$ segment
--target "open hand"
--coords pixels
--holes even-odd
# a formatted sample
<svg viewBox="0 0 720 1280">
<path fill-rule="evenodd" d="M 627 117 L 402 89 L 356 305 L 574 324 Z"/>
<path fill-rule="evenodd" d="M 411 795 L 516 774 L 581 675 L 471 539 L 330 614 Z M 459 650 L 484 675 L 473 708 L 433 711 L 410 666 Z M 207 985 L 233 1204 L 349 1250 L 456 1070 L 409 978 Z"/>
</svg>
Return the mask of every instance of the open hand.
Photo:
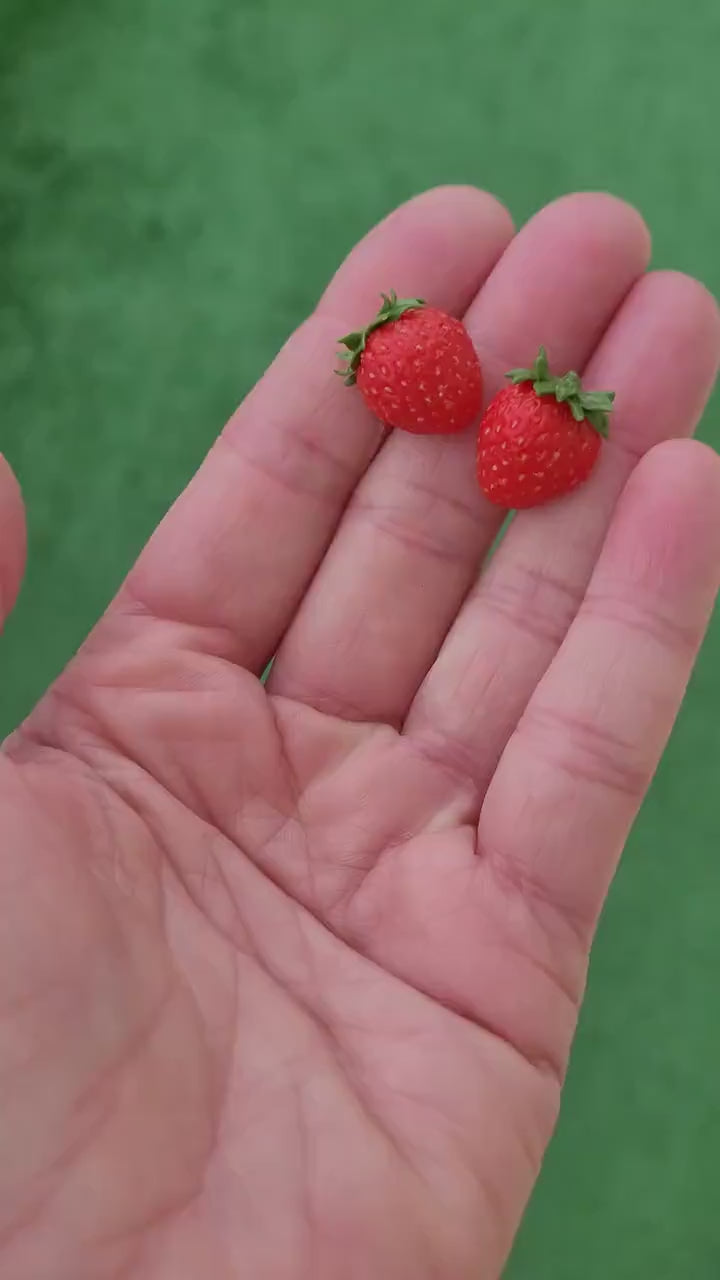
<svg viewBox="0 0 720 1280">
<path fill-rule="evenodd" d="M 473 189 L 438 189 L 397 211 L 350 255 L 319 304 L 230 423 L 76 659 L 0 753 L 0 1274 L 7 1280 L 483 1280 L 499 1276 L 554 1125 L 594 927 L 619 855 L 679 706 L 720 578 L 720 462 L 706 447 L 687 441 L 715 377 L 720 331 L 715 304 L 697 283 L 673 273 L 645 274 L 649 239 L 636 213 L 608 196 L 574 195 L 547 208 L 516 236 L 498 203 Z M 588 485 L 566 500 L 516 517 L 481 576 L 499 521 L 476 489 L 473 432 L 441 439 L 383 432 L 333 371 L 337 336 L 363 322 L 388 287 L 465 315 L 493 395 L 505 369 L 530 362 L 542 341 L 556 366 L 586 368 L 588 384 L 617 390 L 612 436 Z M 13 603 L 23 568 L 23 515 L 15 482 L 0 461 L 0 622 Z M 277 654 L 266 688 L 259 676 Z"/>
</svg>

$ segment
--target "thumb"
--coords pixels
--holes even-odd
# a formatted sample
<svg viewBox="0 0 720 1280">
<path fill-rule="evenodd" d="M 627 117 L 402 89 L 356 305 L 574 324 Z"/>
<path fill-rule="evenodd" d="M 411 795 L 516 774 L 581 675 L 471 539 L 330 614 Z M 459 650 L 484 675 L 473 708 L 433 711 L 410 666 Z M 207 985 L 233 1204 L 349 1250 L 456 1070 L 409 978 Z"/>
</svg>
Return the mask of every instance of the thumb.
<svg viewBox="0 0 720 1280">
<path fill-rule="evenodd" d="M 25 565 L 26 541 L 24 506 L 18 484 L 4 457 L 0 454 L 0 632 L 15 603 L 22 579 Z"/>
</svg>

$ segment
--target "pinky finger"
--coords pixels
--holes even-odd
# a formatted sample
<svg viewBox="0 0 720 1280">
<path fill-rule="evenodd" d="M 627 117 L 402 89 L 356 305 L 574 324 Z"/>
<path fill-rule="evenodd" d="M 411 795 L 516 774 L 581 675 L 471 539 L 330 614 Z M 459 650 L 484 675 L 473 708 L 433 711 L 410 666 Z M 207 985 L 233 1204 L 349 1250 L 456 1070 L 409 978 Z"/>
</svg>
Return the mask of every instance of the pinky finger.
<svg viewBox="0 0 720 1280">
<path fill-rule="evenodd" d="M 21 584 L 25 566 L 26 540 L 24 507 L 18 483 L 4 457 L 0 454 L 0 629 L 1 631 L 15 603 Z"/>
</svg>

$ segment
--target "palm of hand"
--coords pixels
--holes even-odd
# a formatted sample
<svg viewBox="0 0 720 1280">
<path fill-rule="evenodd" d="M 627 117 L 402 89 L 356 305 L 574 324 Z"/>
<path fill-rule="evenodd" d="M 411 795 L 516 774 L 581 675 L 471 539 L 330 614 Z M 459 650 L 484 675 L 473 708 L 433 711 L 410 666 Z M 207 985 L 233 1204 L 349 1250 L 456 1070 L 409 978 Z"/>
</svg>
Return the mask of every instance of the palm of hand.
<svg viewBox="0 0 720 1280">
<path fill-rule="evenodd" d="M 42 1259 L 67 1249 L 60 1275 L 80 1274 L 75 1253 L 88 1220 L 96 1222 L 87 1275 L 113 1274 L 140 1252 L 151 1275 L 201 1274 L 284 1274 L 289 1248 L 301 1274 L 340 1274 L 348 1248 L 387 1274 L 427 1274 L 449 1257 L 460 1275 L 476 1255 L 477 1242 L 464 1240 L 454 1209 L 480 1202 L 495 1210 L 503 1188 L 484 1187 L 488 1146 L 496 1146 L 495 1164 L 519 1166 L 528 1184 L 551 1124 L 557 1086 L 549 1074 L 540 1078 L 511 1048 L 474 1025 L 483 1004 L 475 913 L 464 906 L 478 878 L 469 790 L 407 750 L 393 730 L 357 727 L 266 696 L 255 680 L 218 664 L 199 673 L 189 655 L 168 656 L 163 676 L 172 685 L 202 681 L 204 708 L 197 712 L 197 692 L 171 694 L 169 741 L 137 736 L 150 690 L 127 688 L 143 678 L 142 658 L 129 676 L 121 650 L 93 660 L 106 666 L 103 686 L 90 691 L 103 713 L 97 742 L 84 713 L 47 703 L 48 735 L 76 745 L 72 755 L 33 746 L 22 769 L 9 768 L 2 795 L 14 835 L 6 876 L 24 878 L 15 954 L 33 953 L 32 969 L 15 969 L 18 1040 L 9 1063 L 27 1079 L 5 1147 L 20 1152 L 7 1201 L 19 1229 L 14 1243 L 28 1275 L 41 1275 Z M 416 936 L 430 925 L 436 955 L 419 955 Z M 481 1125 L 482 1159 L 466 1132 L 472 1123 Z M 407 1239 L 388 1253 L 389 1237 L 403 1224 Z M 338 1239 L 324 1238 L 322 1220 L 337 1224 Z M 26 1145 L 30 1126 L 40 1126 L 39 1147 Z M 418 858 L 426 874 L 413 885 Z M 72 682 L 85 680 L 81 659 Z"/>
<path fill-rule="evenodd" d="M 465 498 L 468 442 L 446 444 L 447 471 L 419 445 L 400 439 L 403 472 L 420 510 L 373 494 L 393 460 L 379 453 L 335 538 L 352 577 L 350 596 L 329 555 L 299 613 L 297 580 L 241 600 L 247 638 L 224 611 L 229 578 L 213 527 L 203 544 L 196 524 L 210 520 L 202 471 L 88 644 L 0 756 L 0 882 L 5 910 L 0 940 L 0 1068 L 8 1098 L 0 1127 L 0 1255 L 11 1280 L 171 1280 L 193 1277 L 492 1277 L 500 1271 L 551 1133 L 593 927 L 618 851 L 667 732 L 716 587 L 718 472 L 698 446 L 666 446 L 638 468 L 583 605 L 571 627 L 630 456 L 597 477 L 586 547 L 566 546 L 552 578 L 544 570 L 562 513 L 514 530 L 466 605 L 474 561 L 494 531 Z M 247 553 L 248 583 L 260 570 L 263 528 L 293 496 L 311 528 L 318 499 L 303 468 L 327 466 L 326 440 L 304 438 L 301 458 L 247 453 L 242 423 L 220 468 L 243 467 L 250 495 L 265 483 L 264 505 L 251 511 L 258 542 Z M 686 431 L 715 370 L 715 318 L 697 287 L 657 276 L 653 288 L 685 288 L 684 307 L 673 306 L 678 342 L 703 348 L 671 413 L 653 412 L 658 439 Z M 417 266 L 396 261 L 419 209 L 457 223 L 459 194 L 437 193 L 395 217 L 364 252 L 396 263 L 393 281 Z M 613 205 L 616 225 L 606 249 L 605 273 L 616 271 L 603 311 L 610 313 L 638 270 L 633 215 Z M 573 206 L 569 201 L 532 223 L 494 273 L 507 291 L 523 236 L 530 251 Z M 428 622 L 415 599 L 398 599 L 393 638 L 371 624 L 420 574 L 436 616 Z M 656 513 L 672 469 L 675 491 L 671 539 Z M 567 314 L 556 319 L 557 345 L 577 342 L 577 321 Z M 286 632 L 267 692 L 255 674 Z M 578 246 L 578 297 L 597 267 Z M 328 623 L 325 594 L 343 598 L 342 616 Z M 202 550 L 202 574 L 183 540 L 186 527 Z M 592 660 L 599 699 L 577 677 Z M 459 308 L 464 290 L 451 282 L 441 301 Z M 499 216 L 474 195 L 472 220 Z M 352 260 L 333 289 L 352 293 Z M 366 578 L 359 538 L 373 537 Z M 627 563 L 629 535 L 648 552 Z M 598 221 L 589 202 L 582 211 L 590 237 Z M 353 594 L 369 629 L 353 627 Z M 480 344 L 485 303 L 474 304 Z M 622 425 L 630 441 L 638 408 Z M 547 305 L 540 278 L 537 319 Z M 243 588 L 243 555 L 232 565 Z"/>
</svg>

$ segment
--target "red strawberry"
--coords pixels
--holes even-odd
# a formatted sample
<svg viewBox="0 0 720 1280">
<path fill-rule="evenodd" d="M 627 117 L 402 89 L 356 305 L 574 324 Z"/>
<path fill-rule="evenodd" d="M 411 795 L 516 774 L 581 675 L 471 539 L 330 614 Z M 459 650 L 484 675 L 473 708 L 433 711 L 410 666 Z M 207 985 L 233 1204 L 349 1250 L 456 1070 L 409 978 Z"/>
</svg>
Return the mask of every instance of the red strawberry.
<svg viewBox="0 0 720 1280">
<path fill-rule="evenodd" d="M 589 476 L 599 455 L 602 438 L 608 435 L 608 416 L 613 406 L 615 392 L 584 392 L 578 373 L 570 372 L 562 377 L 554 377 L 550 372 L 545 349 L 541 348 L 533 369 L 518 369 L 507 374 L 513 385 L 500 391 L 489 404 L 482 420 L 478 439 L 477 470 L 480 487 L 491 502 L 508 509 L 529 508 L 566 494 L 584 482 Z"/>
<path fill-rule="evenodd" d="M 482 377 L 479 361 L 469 335 L 459 320 L 425 304 L 422 299 L 399 299 L 394 292 L 383 296 L 383 305 L 375 319 L 365 329 L 349 334 L 339 341 L 349 349 L 342 358 L 349 362 L 344 376 L 346 385 L 357 384 L 370 410 L 387 425 L 420 434 L 458 432 L 470 426 L 480 413 L 482 402 Z"/>
</svg>

